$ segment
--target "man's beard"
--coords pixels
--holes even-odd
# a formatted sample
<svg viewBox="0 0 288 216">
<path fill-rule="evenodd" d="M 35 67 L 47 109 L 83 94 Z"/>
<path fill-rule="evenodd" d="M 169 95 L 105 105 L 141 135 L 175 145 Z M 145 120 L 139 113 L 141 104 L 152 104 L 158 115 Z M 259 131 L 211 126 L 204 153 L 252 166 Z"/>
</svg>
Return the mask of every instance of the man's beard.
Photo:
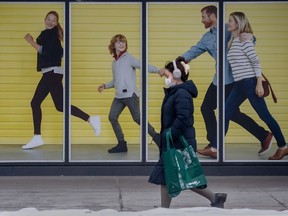
<svg viewBox="0 0 288 216">
<path fill-rule="evenodd" d="M 212 26 L 213 22 L 212 21 L 204 23 L 205 28 L 210 28 Z"/>
</svg>

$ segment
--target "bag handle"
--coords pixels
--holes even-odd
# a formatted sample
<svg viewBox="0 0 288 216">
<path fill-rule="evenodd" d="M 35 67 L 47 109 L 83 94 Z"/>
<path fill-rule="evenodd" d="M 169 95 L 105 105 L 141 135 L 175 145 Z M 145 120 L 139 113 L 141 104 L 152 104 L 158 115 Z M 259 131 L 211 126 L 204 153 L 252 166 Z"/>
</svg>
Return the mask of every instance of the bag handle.
<svg viewBox="0 0 288 216">
<path fill-rule="evenodd" d="M 171 144 L 173 145 L 174 145 L 172 135 L 171 129 L 170 127 L 166 133 L 166 140 L 167 150 L 171 148 Z M 184 147 L 188 147 L 189 145 L 186 139 L 185 139 L 183 135 L 182 134 L 179 138 L 181 142 Z M 170 142 L 171 139 L 171 143 Z"/>
<path fill-rule="evenodd" d="M 269 81 L 266 76 L 262 73 L 262 75 L 265 80 L 268 84 L 269 89 L 270 88 L 272 96 L 274 103 L 277 103 L 277 99 L 275 94 Z"/>
<path fill-rule="evenodd" d="M 166 143 L 167 149 L 168 151 L 171 147 L 170 144 L 170 140 L 171 140 L 173 144 L 172 134 L 171 133 L 171 129 L 170 127 L 166 133 Z"/>
</svg>

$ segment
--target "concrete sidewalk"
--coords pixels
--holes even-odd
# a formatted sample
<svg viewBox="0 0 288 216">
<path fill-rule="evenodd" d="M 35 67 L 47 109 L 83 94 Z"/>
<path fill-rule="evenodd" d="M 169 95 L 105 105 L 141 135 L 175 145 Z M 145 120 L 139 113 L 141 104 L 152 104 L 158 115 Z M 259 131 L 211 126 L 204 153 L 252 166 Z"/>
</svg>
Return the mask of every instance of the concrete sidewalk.
<svg viewBox="0 0 288 216">
<path fill-rule="evenodd" d="M 147 182 L 148 176 L 118 176 L 66 177 L 60 176 L 58 177 L 0 177 L 0 187 L 1 191 L 0 202 L 0 211 L 16 211 L 24 208 L 33 207 L 39 210 L 72 209 L 89 209 L 95 211 L 106 209 L 113 209 L 119 211 L 142 211 L 155 208 L 160 206 L 160 187 Z M 221 177 L 207 176 L 209 188 L 215 192 L 223 192 L 228 194 L 228 199 L 224 207 L 229 209 L 242 208 L 280 210 L 288 210 L 288 177 L 284 176 L 235 176 Z M 211 205 L 208 200 L 196 194 L 189 191 L 183 191 L 180 195 L 172 200 L 171 208 L 207 207 Z"/>
</svg>

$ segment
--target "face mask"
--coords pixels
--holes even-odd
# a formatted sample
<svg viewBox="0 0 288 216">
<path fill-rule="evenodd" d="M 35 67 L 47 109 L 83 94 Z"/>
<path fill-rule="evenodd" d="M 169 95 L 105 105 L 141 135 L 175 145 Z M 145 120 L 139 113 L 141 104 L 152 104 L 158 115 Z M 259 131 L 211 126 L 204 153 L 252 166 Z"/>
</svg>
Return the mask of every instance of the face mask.
<svg viewBox="0 0 288 216">
<path fill-rule="evenodd" d="M 171 76 L 170 78 L 169 78 L 165 78 L 165 83 L 167 87 L 171 87 L 176 85 L 175 81 L 173 84 Z"/>
</svg>

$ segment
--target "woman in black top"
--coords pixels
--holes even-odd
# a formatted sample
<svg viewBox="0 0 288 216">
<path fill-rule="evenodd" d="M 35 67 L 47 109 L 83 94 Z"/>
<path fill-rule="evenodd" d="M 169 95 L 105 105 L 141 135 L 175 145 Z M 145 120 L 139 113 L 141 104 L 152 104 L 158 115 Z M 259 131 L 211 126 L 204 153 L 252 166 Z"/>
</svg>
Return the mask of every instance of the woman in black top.
<svg viewBox="0 0 288 216">
<path fill-rule="evenodd" d="M 34 135 L 28 143 L 21 148 L 26 149 L 30 149 L 44 144 L 41 135 L 41 123 L 42 117 L 41 104 L 47 96 L 50 93 L 57 111 L 63 112 L 63 87 L 62 83 L 63 75 L 63 71 L 61 67 L 61 63 L 63 55 L 63 49 L 61 43 L 63 40 L 63 30 L 59 23 L 59 14 L 55 11 L 49 11 L 44 20 L 45 26 L 45 30 L 43 30 L 37 38 L 35 43 L 33 38 L 29 33 L 25 35 L 24 39 L 37 50 L 37 71 L 42 72 L 42 77 L 38 84 L 31 103 L 34 127 Z M 93 128 L 96 135 L 100 135 L 100 116 L 91 116 L 71 104 L 71 114 L 89 122 Z"/>
</svg>

